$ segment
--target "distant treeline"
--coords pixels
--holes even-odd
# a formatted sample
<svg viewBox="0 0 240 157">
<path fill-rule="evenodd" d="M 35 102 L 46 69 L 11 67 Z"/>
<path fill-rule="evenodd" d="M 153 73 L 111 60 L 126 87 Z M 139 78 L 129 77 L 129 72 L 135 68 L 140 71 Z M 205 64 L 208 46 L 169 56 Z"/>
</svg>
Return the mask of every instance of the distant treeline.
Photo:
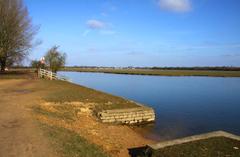
<svg viewBox="0 0 240 157">
<path fill-rule="evenodd" d="M 131 66 L 125 67 L 114 67 L 96 66 L 66 66 L 63 68 L 75 68 L 92 69 L 143 69 L 160 70 L 202 70 L 223 71 L 240 71 L 240 67 L 221 66 L 211 67 L 135 67 Z M 23 68 L 25 69 L 29 68 L 33 68 L 29 66 L 13 66 L 11 68 L 17 69 L 21 69 Z"/>
<path fill-rule="evenodd" d="M 130 66 L 126 67 L 112 67 L 96 66 L 67 66 L 64 68 L 76 68 L 93 69 L 102 69 L 100 68 L 105 69 L 143 69 L 160 70 L 204 70 L 221 71 L 240 71 L 240 67 L 234 67 L 224 66 L 208 67 L 134 67 Z"/>
<path fill-rule="evenodd" d="M 222 66 L 224 67 L 153 67 L 150 69 L 157 69 L 162 70 L 160 69 L 167 70 L 207 70 L 222 71 L 240 71 L 240 67 L 228 67 Z"/>
</svg>

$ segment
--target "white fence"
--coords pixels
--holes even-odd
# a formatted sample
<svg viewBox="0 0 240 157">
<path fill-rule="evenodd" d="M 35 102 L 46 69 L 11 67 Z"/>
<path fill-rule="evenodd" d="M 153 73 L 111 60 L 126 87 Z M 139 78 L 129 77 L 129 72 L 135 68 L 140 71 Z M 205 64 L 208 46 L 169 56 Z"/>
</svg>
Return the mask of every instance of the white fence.
<svg viewBox="0 0 240 157">
<path fill-rule="evenodd" d="M 58 75 L 55 73 L 54 72 L 43 69 L 40 68 L 38 74 L 39 78 L 46 78 L 52 80 L 59 80 L 71 82 L 69 78 L 68 80 L 68 78 L 64 76 Z"/>
</svg>

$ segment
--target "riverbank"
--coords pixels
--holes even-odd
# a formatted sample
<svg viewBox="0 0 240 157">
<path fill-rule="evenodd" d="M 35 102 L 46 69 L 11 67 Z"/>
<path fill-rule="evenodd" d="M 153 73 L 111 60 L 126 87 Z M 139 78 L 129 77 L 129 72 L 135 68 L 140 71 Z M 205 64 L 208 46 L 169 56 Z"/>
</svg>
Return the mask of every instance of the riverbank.
<svg viewBox="0 0 240 157">
<path fill-rule="evenodd" d="M 1 93 L 4 93 L 5 101 L 0 103 L 2 107 L 7 102 L 10 104 L 19 104 L 23 109 L 22 113 L 27 112 L 32 116 L 22 122 L 30 121 L 37 125 L 36 129 L 40 128 L 43 133 L 37 132 L 45 136 L 40 139 L 47 139 L 50 150 L 58 153 L 57 156 L 68 156 L 66 157 L 77 156 L 128 156 L 128 149 L 130 148 L 143 146 L 154 142 L 144 138 L 129 127 L 122 125 L 106 124 L 99 122 L 95 115 L 99 110 L 106 109 L 128 108 L 136 105 L 133 102 L 95 90 L 62 81 L 54 81 L 34 79 L 34 77 L 24 78 L 26 74 L 22 79 L 15 76 L 1 76 L 1 77 L 6 79 L 0 79 L 1 83 L 5 85 L 0 87 Z M 28 134 L 24 133 L 29 131 L 27 127 L 26 130 L 22 133 L 22 137 L 27 139 Z M 33 142 L 32 146 L 36 148 L 39 146 Z M 10 137 L 5 139 L 6 143 L 10 140 Z M 15 136 L 15 131 L 10 133 Z M 6 151 L 4 156 L 8 155 Z M 36 135 L 33 131 L 32 135 Z M 12 111 L 7 111 L 11 114 Z M 19 102 L 20 99 L 24 101 Z M 21 145 L 24 149 L 26 147 Z M 7 145 L 3 147 L 9 147 Z"/>
<path fill-rule="evenodd" d="M 165 76 L 200 76 L 219 77 L 240 77 L 240 71 L 230 71 L 212 70 L 162 70 L 154 69 L 156 70 L 148 69 L 120 69 L 106 68 L 100 69 L 102 68 L 78 68 L 70 67 L 66 67 L 62 69 L 62 71 L 66 71 L 85 72 L 93 72 L 106 73 L 119 74 L 138 75 L 146 75 Z"/>
<path fill-rule="evenodd" d="M 137 154 L 141 155 L 145 154 L 146 145 L 153 144 L 157 142 L 145 138 L 139 134 L 139 130 L 135 128 L 131 128 L 125 125 L 104 124 L 97 119 L 96 114 L 100 109 L 111 109 L 135 107 L 135 103 L 122 98 L 84 87 L 66 82 L 45 80 L 38 79 L 34 73 L 24 73 L 19 76 L 5 73 L 0 75 L 0 93 L 1 97 L 0 104 L 1 108 L 0 115 L 0 140 L 5 142 L 0 143 L 0 156 L 12 156 L 16 155 L 21 157 L 42 156 L 47 156 L 56 157 L 54 156 L 67 157 L 84 156 L 88 157 L 97 156 L 101 157 L 116 156 L 123 157 Z M 173 156 L 179 156 L 179 152 L 183 156 L 215 156 L 211 154 L 221 152 L 222 156 L 227 156 L 231 154 L 239 156 L 239 142 L 226 139 L 219 138 L 214 140 L 209 139 L 195 143 L 189 143 L 176 145 L 162 149 L 156 152 L 158 155 Z"/>
</svg>

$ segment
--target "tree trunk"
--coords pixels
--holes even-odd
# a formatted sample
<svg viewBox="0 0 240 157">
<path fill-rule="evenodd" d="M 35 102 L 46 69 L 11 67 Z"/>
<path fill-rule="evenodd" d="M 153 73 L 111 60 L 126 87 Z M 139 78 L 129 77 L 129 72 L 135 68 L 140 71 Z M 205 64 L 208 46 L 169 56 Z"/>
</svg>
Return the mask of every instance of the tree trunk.
<svg viewBox="0 0 240 157">
<path fill-rule="evenodd" d="M 6 59 L 0 59 L 0 61 L 1 71 L 4 72 L 6 67 Z"/>
</svg>

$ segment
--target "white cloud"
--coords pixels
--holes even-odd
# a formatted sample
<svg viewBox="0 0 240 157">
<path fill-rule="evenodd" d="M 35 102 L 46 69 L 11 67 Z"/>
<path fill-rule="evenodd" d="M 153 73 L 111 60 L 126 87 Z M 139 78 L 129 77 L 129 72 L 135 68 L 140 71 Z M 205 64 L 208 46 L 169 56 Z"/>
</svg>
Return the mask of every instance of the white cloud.
<svg viewBox="0 0 240 157">
<path fill-rule="evenodd" d="M 103 22 L 98 20 L 92 19 L 90 21 L 89 19 L 86 23 L 88 27 L 88 28 L 93 29 L 104 29 L 106 26 L 107 25 Z"/>
<path fill-rule="evenodd" d="M 191 10 L 192 8 L 190 0 L 159 0 L 158 3 L 161 9 L 172 11 L 177 12 L 186 12 Z"/>
</svg>

